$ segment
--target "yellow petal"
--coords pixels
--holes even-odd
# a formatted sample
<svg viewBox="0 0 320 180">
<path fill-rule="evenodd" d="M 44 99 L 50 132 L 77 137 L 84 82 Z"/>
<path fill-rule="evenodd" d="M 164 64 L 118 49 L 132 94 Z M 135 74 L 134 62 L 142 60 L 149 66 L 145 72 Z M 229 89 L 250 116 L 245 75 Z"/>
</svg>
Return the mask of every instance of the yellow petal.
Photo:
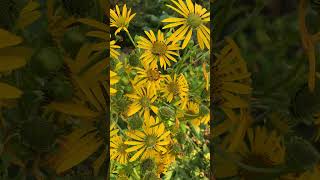
<svg viewBox="0 0 320 180">
<path fill-rule="evenodd" d="M 84 24 L 88 25 L 92 27 L 94 27 L 98 29 L 103 31 L 107 31 L 107 26 L 104 24 L 95 20 L 87 18 L 80 18 L 78 21 Z"/>
<path fill-rule="evenodd" d="M 3 29 L 0 29 L 0 48 L 11 46 L 17 45 L 18 44 L 22 42 L 22 38 Z"/>
<path fill-rule="evenodd" d="M 9 71 L 20 68 L 21 67 L 25 66 L 26 62 L 25 58 L 24 57 L 14 56 L 1 56 L 0 54 L 0 72 L 4 72 Z"/>
<path fill-rule="evenodd" d="M 99 114 L 89 109 L 85 106 L 81 104 L 77 103 L 67 102 L 51 102 L 47 107 L 47 108 L 60 112 L 70 115 L 82 117 L 95 117 Z"/>
<path fill-rule="evenodd" d="M 182 46 L 183 49 L 186 47 L 191 38 L 192 34 L 192 30 L 191 27 L 187 35 L 188 36 L 186 36 Z"/>
<path fill-rule="evenodd" d="M 131 162 L 137 160 L 135 159 L 139 158 L 140 155 L 144 152 L 145 148 L 145 147 L 141 149 L 129 160 Z"/>
<path fill-rule="evenodd" d="M 0 81 L 0 99 L 13 99 L 18 98 L 22 95 L 22 91 L 12 86 L 5 83 L 1 83 Z"/>
</svg>

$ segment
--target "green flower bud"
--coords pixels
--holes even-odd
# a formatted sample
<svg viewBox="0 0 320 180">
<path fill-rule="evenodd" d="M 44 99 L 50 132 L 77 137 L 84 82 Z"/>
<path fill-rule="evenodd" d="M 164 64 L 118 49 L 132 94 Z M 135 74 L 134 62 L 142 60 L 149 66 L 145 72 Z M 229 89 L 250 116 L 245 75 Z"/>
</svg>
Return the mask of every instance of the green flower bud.
<svg viewBox="0 0 320 180">
<path fill-rule="evenodd" d="M 25 122 L 22 127 L 21 132 L 21 136 L 26 144 L 27 145 L 31 147 L 33 149 L 40 152 L 45 152 L 49 151 L 53 144 L 55 139 L 54 132 L 53 124 L 47 120 L 38 118 L 40 119 L 33 119 L 35 120 Z"/>
<path fill-rule="evenodd" d="M 43 73 L 47 73 L 47 71 L 56 71 L 60 69 L 63 65 L 63 58 L 59 50 L 55 47 L 47 47 L 39 50 L 34 57 L 35 65 L 39 71 Z"/>
<path fill-rule="evenodd" d="M 162 179 L 158 178 L 157 174 L 154 172 L 150 171 L 148 172 L 143 176 L 143 180 L 160 180 Z"/>
<path fill-rule="evenodd" d="M 176 115 L 174 110 L 172 108 L 165 106 L 163 106 L 159 108 L 159 115 L 161 119 L 161 120 L 165 121 L 172 120 L 174 119 Z"/>
<path fill-rule="evenodd" d="M 140 55 L 137 53 L 139 52 L 133 51 L 132 52 L 129 57 L 129 64 L 134 67 L 139 66 L 140 62 L 140 57 L 139 59 Z"/>
<path fill-rule="evenodd" d="M 202 116 L 206 115 L 210 113 L 210 111 L 208 107 L 202 104 L 200 106 L 199 112 L 200 116 Z"/>
<path fill-rule="evenodd" d="M 127 77 L 123 76 L 122 78 L 121 76 L 121 81 L 122 81 L 124 85 L 129 85 L 129 81 Z"/>
<path fill-rule="evenodd" d="M 318 111 L 320 107 L 320 86 L 318 82 L 316 86 L 314 93 L 310 92 L 308 87 L 306 84 L 301 87 L 296 93 L 294 97 L 291 100 L 291 109 L 290 109 L 296 120 L 303 122 L 306 124 L 311 124 L 313 119 L 313 114 L 317 112 L 319 112 Z"/>
<path fill-rule="evenodd" d="M 138 129 L 140 129 L 142 127 L 143 123 L 142 117 L 141 119 L 139 116 L 140 115 L 135 114 L 133 117 L 129 118 L 128 123 L 129 123 L 129 127 L 130 127 L 135 130 Z"/>
<path fill-rule="evenodd" d="M 65 100 L 71 98 L 73 94 L 72 86 L 70 82 L 66 80 L 59 77 L 55 77 L 54 79 L 48 82 L 48 90 L 49 96 L 51 96 L 56 100 Z"/>
<path fill-rule="evenodd" d="M 286 158 L 289 166 L 295 169 L 301 169 L 299 170 L 307 169 L 311 167 L 316 163 L 319 161 L 319 155 L 316 149 L 307 141 L 302 138 L 298 137 L 293 137 L 286 143 L 287 154 Z"/>
<path fill-rule="evenodd" d="M 186 137 L 185 133 L 184 133 L 180 131 L 176 136 L 176 138 L 179 144 L 184 144 L 186 141 Z"/>
<path fill-rule="evenodd" d="M 141 166 L 141 173 L 144 174 L 149 171 L 154 171 L 156 168 L 156 164 L 154 160 L 149 158 L 144 160 L 143 160 L 140 166 Z"/>
</svg>

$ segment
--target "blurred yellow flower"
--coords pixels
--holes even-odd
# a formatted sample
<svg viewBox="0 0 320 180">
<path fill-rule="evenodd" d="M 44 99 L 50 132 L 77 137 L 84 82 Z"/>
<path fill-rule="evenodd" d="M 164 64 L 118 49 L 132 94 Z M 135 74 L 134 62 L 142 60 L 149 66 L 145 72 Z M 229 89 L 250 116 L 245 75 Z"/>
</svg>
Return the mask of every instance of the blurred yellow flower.
<svg viewBox="0 0 320 180">
<path fill-rule="evenodd" d="M 277 135 L 276 131 L 269 132 L 265 127 L 257 127 L 254 129 L 250 128 L 247 132 L 247 136 L 248 140 L 244 139 L 238 147 L 235 153 L 240 155 L 238 159 L 243 163 L 250 166 L 262 168 L 272 168 L 278 165 L 285 163 L 285 155 L 286 151 L 283 140 L 282 136 Z M 234 176 L 236 175 L 240 177 L 244 180 L 249 179 L 255 179 L 264 176 L 264 173 L 255 172 L 245 169 L 240 168 L 233 163 L 229 162 L 227 167 L 225 167 L 225 170 L 229 169 L 228 171 L 224 171 L 222 167 L 217 168 L 222 171 L 217 173 L 219 178 L 226 177 Z M 218 166 L 222 165 L 223 167 L 223 162 Z"/>
<path fill-rule="evenodd" d="M 137 13 L 131 14 L 131 7 L 128 11 L 126 4 L 124 4 L 122 11 L 122 15 L 119 8 L 117 4 L 115 10 L 110 9 L 111 21 L 110 27 L 116 27 L 117 29 L 115 33 L 115 34 L 119 33 L 122 29 L 126 31 L 126 32 L 130 32 L 128 31 L 128 27 L 130 22 L 136 14 Z"/>
<path fill-rule="evenodd" d="M 116 75 L 118 74 L 110 70 L 110 85 L 113 85 L 117 83 L 118 81 L 119 83 L 120 77 Z M 114 94 L 118 91 L 116 89 L 110 87 L 110 94 Z"/>
<path fill-rule="evenodd" d="M 194 3 L 190 0 L 186 0 L 186 4 L 181 0 L 177 1 L 173 0 L 170 1 L 176 5 L 176 8 L 170 5 L 166 5 L 184 17 L 181 18 L 171 17 L 164 20 L 161 22 L 170 23 L 162 28 L 164 29 L 176 27 L 181 26 L 174 32 L 172 37 L 185 37 L 181 48 L 185 48 L 192 36 L 194 29 L 197 33 L 197 39 L 199 43 L 200 49 L 204 49 L 205 45 L 210 50 L 210 30 L 205 25 L 206 22 L 210 22 L 210 12 L 207 12 L 207 9 L 196 3 Z"/>
<path fill-rule="evenodd" d="M 248 102 L 252 91 L 251 84 L 251 75 L 249 71 L 248 73 L 246 62 L 242 57 L 239 49 L 235 42 L 229 38 L 225 38 L 228 44 L 222 49 L 220 54 L 218 54 L 212 70 L 210 73 L 214 73 L 213 74 L 212 84 L 214 85 L 213 92 L 213 101 L 217 106 L 221 108 L 232 122 L 235 123 L 237 122 L 237 118 L 235 113 L 232 109 L 247 108 L 249 103 Z"/>
<path fill-rule="evenodd" d="M 116 51 L 116 49 L 120 49 L 121 47 L 115 44 L 116 42 L 117 41 L 113 40 L 111 41 L 110 42 L 110 53 L 111 57 L 115 59 L 119 59 L 119 57 L 120 53 Z"/>
<path fill-rule="evenodd" d="M 149 117 L 151 118 L 146 119 L 142 128 L 143 129 L 142 131 L 138 130 L 130 131 L 127 132 L 127 136 L 131 138 L 131 140 L 126 141 L 125 144 L 130 145 L 132 146 L 125 151 L 129 153 L 132 152 L 137 152 L 131 157 L 130 162 L 137 160 L 141 155 L 141 159 L 145 159 L 151 157 L 156 157 L 157 153 L 163 154 L 167 152 L 167 150 L 166 145 L 170 144 L 171 139 L 170 136 L 170 131 L 166 131 L 163 123 L 159 123 L 159 119 L 157 117 L 156 119 L 152 116 Z"/>
<path fill-rule="evenodd" d="M 155 68 L 158 66 L 157 63 L 159 60 L 161 68 L 162 67 L 167 68 L 167 65 L 171 67 L 171 63 L 170 60 L 176 62 L 178 61 L 171 55 L 178 56 L 180 55 L 174 51 L 176 51 L 180 49 L 179 44 L 175 43 L 177 39 L 177 38 L 172 37 L 176 40 L 171 42 L 169 40 L 165 39 L 164 34 L 159 30 L 158 29 L 157 38 L 154 33 L 151 29 L 149 32 L 145 31 L 145 34 L 148 36 L 149 40 L 143 37 L 140 37 L 138 43 L 138 47 L 142 49 L 145 49 L 145 52 L 141 55 L 140 59 L 141 58 L 145 64 L 150 64 L 151 67 Z M 172 36 L 168 37 L 171 38 Z"/>
</svg>

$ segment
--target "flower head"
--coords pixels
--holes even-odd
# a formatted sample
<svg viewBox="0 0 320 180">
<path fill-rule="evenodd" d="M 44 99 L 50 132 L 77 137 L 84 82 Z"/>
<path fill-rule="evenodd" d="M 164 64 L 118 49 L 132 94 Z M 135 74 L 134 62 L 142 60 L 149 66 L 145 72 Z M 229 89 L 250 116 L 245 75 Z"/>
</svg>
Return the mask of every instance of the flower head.
<svg viewBox="0 0 320 180">
<path fill-rule="evenodd" d="M 185 103 L 187 101 L 188 97 L 189 88 L 188 83 L 184 75 L 182 74 L 180 74 L 177 78 L 177 75 L 175 73 L 172 79 L 171 75 L 166 77 L 164 86 L 162 90 L 164 98 L 165 97 L 166 97 L 168 102 L 170 102 L 176 97 L 180 97 L 180 101 L 182 99 L 185 99 Z"/>
<path fill-rule="evenodd" d="M 194 29 L 197 33 L 197 39 L 199 43 L 200 48 L 203 49 L 206 47 L 210 50 L 210 31 L 205 25 L 205 23 L 210 21 L 210 12 L 207 12 L 207 9 L 204 8 L 196 3 L 194 3 L 190 0 L 186 0 L 186 4 L 181 0 L 176 1 L 172 0 L 170 1 L 175 4 L 176 8 L 170 5 L 166 5 L 178 13 L 183 17 L 176 18 L 178 17 L 171 17 L 164 20 L 161 22 L 170 23 L 162 28 L 164 29 L 176 27 L 180 27 L 173 33 L 173 37 L 185 37 L 184 41 L 181 48 L 185 48 L 192 36 Z"/>
<path fill-rule="evenodd" d="M 111 23 L 110 27 L 114 27 L 118 28 L 115 33 L 115 34 L 119 33 L 122 29 L 128 32 L 128 27 L 130 22 L 136 14 L 135 13 L 131 15 L 131 7 L 128 11 L 126 4 L 124 4 L 122 11 L 122 15 L 119 8 L 117 4 L 115 10 L 110 10 L 111 19 Z"/>
<path fill-rule="evenodd" d="M 115 137 L 110 138 L 110 158 L 113 160 L 115 160 L 121 164 L 126 164 L 128 160 L 128 153 L 126 152 L 127 146 L 124 142 L 121 136 L 116 135 Z"/>
<path fill-rule="evenodd" d="M 150 110 L 151 110 L 155 113 L 159 112 L 157 107 L 153 105 L 157 97 L 154 93 L 151 93 L 150 89 L 143 87 L 136 87 L 135 90 L 136 91 L 132 94 L 127 94 L 127 96 L 133 100 L 132 104 L 129 105 L 128 110 L 128 116 L 131 116 L 140 111 L 139 115 L 141 116 L 142 114 L 144 115 L 144 119 L 149 119 L 150 117 Z"/>
<path fill-rule="evenodd" d="M 135 154 L 131 157 L 130 162 L 137 160 L 141 155 L 141 159 L 145 159 L 151 157 L 157 157 L 158 154 L 163 154 L 167 152 L 167 150 L 166 146 L 170 144 L 171 140 L 170 135 L 170 131 L 166 131 L 163 123 L 160 123 L 158 118 L 155 119 L 154 117 L 150 116 L 150 118 L 146 119 L 141 131 L 140 130 L 128 131 L 126 135 L 132 139 L 125 142 L 125 144 L 132 146 L 125 150 L 129 153 L 131 152 L 135 152 Z"/>
<path fill-rule="evenodd" d="M 160 84 L 164 79 L 164 75 L 161 75 L 161 73 L 158 69 L 154 67 L 150 67 L 149 65 L 143 64 L 144 68 L 143 69 L 138 67 L 134 69 L 138 70 L 137 71 L 137 75 L 134 80 L 136 84 L 136 86 L 140 87 L 145 86 L 149 89 L 150 89 L 151 93 L 155 93 L 155 95 L 157 91 L 160 90 Z"/>
<path fill-rule="evenodd" d="M 140 37 L 137 48 L 138 47 L 146 50 L 145 51 L 140 57 L 146 64 L 150 64 L 151 67 L 156 68 L 158 60 L 160 62 L 160 66 L 165 68 L 165 70 L 167 66 L 171 66 L 171 61 L 177 62 L 177 60 L 172 56 L 179 56 L 179 55 L 176 51 L 180 49 L 179 45 L 176 42 L 177 39 L 173 41 L 172 40 L 170 41 L 165 38 L 163 33 L 159 30 L 158 29 L 157 38 L 154 33 L 151 29 L 149 32 L 145 31 L 145 34 L 148 36 L 149 40 L 143 37 Z M 176 39 L 175 38 L 171 36 L 170 38 Z"/>
</svg>

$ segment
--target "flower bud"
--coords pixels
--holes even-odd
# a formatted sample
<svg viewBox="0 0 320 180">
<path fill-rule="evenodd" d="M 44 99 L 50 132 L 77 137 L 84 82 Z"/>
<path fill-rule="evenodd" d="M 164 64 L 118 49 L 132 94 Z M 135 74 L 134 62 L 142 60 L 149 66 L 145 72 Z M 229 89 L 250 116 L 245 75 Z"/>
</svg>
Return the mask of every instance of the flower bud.
<svg viewBox="0 0 320 180">
<path fill-rule="evenodd" d="M 135 115 L 130 118 L 129 117 L 128 123 L 130 128 L 132 128 L 134 130 L 140 129 L 142 127 L 143 123 L 142 117 L 141 119 L 136 113 Z"/>
<path fill-rule="evenodd" d="M 156 164 L 154 160 L 149 158 L 144 160 L 143 160 L 141 164 L 141 173 L 144 174 L 149 171 L 154 171 L 156 167 Z"/>
<path fill-rule="evenodd" d="M 159 108 L 159 115 L 161 119 L 161 120 L 166 121 L 174 119 L 176 115 L 174 110 L 172 108 L 164 106 L 163 106 Z"/>
<path fill-rule="evenodd" d="M 202 116 L 206 115 L 210 113 L 210 111 L 208 107 L 202 104 L 200 106 L 199 115 Z"/>
<path fill-rule="evenodd" d="M 143 176 L 143 180 L 160 180 L 162 179 L 158 178 L 157 174 L 155 172 L 149 171 Z"/>
</svg>

